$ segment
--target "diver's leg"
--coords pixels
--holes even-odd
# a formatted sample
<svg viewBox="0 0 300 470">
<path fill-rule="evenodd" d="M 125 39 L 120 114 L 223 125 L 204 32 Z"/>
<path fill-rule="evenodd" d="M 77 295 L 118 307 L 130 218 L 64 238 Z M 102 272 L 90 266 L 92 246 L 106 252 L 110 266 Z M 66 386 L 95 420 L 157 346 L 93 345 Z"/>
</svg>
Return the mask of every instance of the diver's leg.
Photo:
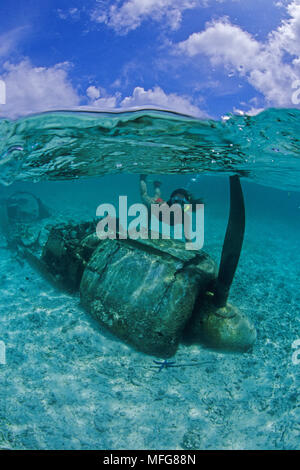
<svg viewBox="0 0 300 470">
<path fill-rule="evenodd" d="M 154 184 L 154 199 L 156 200 L 161 198 L 161 191 L 160 186 L 161 188 L 161 182 L 157 181 L 156 181 L 152 184 Z"/>
<path fill-rule="evenodd" d="M 141 198 L 144 204 L 149 208 L 150 208 L 154 198 L 151 198 L 148 194 L 147 190 L 146 175 L 141 175 L 140 178 L 140 192 Z"/>
</svg>

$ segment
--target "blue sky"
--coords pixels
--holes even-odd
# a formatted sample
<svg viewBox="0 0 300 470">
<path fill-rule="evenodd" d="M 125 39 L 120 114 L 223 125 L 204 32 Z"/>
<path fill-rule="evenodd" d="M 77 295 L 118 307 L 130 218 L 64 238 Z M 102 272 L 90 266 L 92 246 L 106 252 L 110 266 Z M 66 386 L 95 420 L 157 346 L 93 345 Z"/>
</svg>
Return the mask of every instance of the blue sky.
<svg viewBox="0 0 300 470">
<path fill-rule="evenodd" d="M 0 3 L 0 79 L 6 83 L 6 104 L 0 104 L 0 116 L 13 118 L 30 113 L 53 109 L 84 107 L 109 110 L 149 106 L 156 106 L 202 117 L 218 118 L 229 112 L 254 114 L 267 107 L 300 107 L 294 93 L 300 88 L 300 0 L 247 0 L 42 0 L 11 0 Z"/>
</svg>

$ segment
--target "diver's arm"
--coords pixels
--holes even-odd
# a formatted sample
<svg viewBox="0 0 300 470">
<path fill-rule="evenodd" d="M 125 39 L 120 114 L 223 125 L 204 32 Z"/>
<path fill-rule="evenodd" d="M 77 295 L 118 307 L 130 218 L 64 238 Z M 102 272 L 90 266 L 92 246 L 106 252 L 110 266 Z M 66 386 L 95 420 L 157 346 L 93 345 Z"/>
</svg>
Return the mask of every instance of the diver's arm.
<svg viewBox="0 0 300 470">
<path fill-rule="evenodd" d="M 154 181 L 154 189 L 155 187 L 154 198 L 155 200 L 160 199 L 161 199 L 161 191 L 160 186 L 161 188 L 161 182 L 159 181 Z"/>
<path fill-rule="evenodd" d="M 150 197 L 149 196 L 147 192 L 147 185 L 146 181 L 147 175 L 140 175 L 140 193 L 142 200 L 145 205 L 150 206 L 153 202 L 152 198 Z"/>
</svg>

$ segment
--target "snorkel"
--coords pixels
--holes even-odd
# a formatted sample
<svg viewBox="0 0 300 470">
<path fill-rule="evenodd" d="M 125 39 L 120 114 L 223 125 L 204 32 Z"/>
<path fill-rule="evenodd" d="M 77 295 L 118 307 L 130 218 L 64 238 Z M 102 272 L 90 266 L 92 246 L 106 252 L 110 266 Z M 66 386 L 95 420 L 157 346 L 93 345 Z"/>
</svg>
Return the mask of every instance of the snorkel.
<svg viewBox="0 0 300 470">
<path fill-rule="evenodd" d="M 215 285 L 213 302 L 216 307 L 221 308 L 225 307 L 226 305 L 234 275 L 237 268 L 242 248 L 244 238 L 245 226 L 245 207 L 243 193 L 239 177 L 237 174 L 229 177 L 230 185 L 230 210 L 226 233 L 225 235 L 220 263 L 218 277 Z"/>
<path fill-rule="evenodd" d="M 189 334 L 201 340 L 202 343 L 211 348 L 227 351 L 248 351 L 256 339 L 256 331 L 253 325 L 243 313 L 236 307 L 227 302 L 232 283 L 238 264 L 244 239 L 245 225 L 245 209 L 243 193 L 239 177 L 237 174 L 229 177 L 230 187 L 230 209 L 226 233 L 224 241 L 218 275 L 213 287 L 209 291 L 200 295 L 196 304 L 192 320 L 189 329 Z"/>
</svg>

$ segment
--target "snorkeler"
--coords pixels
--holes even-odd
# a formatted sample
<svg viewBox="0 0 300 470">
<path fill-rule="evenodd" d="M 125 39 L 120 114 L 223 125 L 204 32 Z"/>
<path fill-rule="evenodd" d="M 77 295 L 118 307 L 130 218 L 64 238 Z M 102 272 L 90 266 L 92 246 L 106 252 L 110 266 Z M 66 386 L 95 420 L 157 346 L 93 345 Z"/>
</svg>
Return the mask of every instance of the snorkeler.
<svg viewBox="0 0 300 470">
<path fill-rule="evenodd" d="M 148 195 L 146 179 L 147 175 L 142 174 L 144 175 L 140 175 L 140 191 L 143 202 L 147 207 L 149 210 L 151 206 L 151 204 L 160 204 L 164 203 L 163 199 L 161 197 L 161 192 L 160 188 L 162 183 L 158 181 L 154 181 L 153 186 L 154 184 L 154 196 L 152 197 Z"/>
<path fill-rule="evenodd" d="M 189 208 L 184 208 L 184 205 L 191 206 L 192 211 L 196 211 L 196 204 L 201 204 L 204 202 L 200 199 L 196 199 L 186 190 L 182 188 L 179 188 L 173 191 L 168 201 L 163 200 L 161 196 L 161 182 L 157 181 L 153 181 L 154 189 L 154 194 L 151 198 L 148 193 L 146 180 L 148 175 L 141 174 L 140 177 L 140 189 L 141 197 L 145 205 L 150 209 L 151 204 L 168 204 L 168 206 L 172 206 L 174 204 L 179 204 L 183 210 L 188 210 Z"/>
<path fill-rule="evenodd" d="M 171 193 L 170 198 L 166 201 L 162 198 L 161 191 L 161 182 L 157 181 L 154 181 L 154 195 L 150 196 L 148 193 L 146 180 L 148 175 L 141 174 L 140 177 L 140 192 L 143 203 L 147 206 L 148 210 L 151 209 L 151 204 L 157 204 L 162 207 L 166 204 L 169 208 L 174 205 L 180 205 L 182 212 L 185 221 L 188 221 L 188 226 L 186 231 L 185 229 L 185 233 L 188 234 L 191 228 L 191 212 L 197 212 L 197 204 L 203 204 L 202 199 L 196 199 L 186 190 L 182 188 L 178 188 Z M 171 213 L 169 225 L 174 226 L 174 218 Z M 186 235 L 187 240 L 191 238 Z M 162 215 L 160 212 L 160 222 Z"/>
</svg>

